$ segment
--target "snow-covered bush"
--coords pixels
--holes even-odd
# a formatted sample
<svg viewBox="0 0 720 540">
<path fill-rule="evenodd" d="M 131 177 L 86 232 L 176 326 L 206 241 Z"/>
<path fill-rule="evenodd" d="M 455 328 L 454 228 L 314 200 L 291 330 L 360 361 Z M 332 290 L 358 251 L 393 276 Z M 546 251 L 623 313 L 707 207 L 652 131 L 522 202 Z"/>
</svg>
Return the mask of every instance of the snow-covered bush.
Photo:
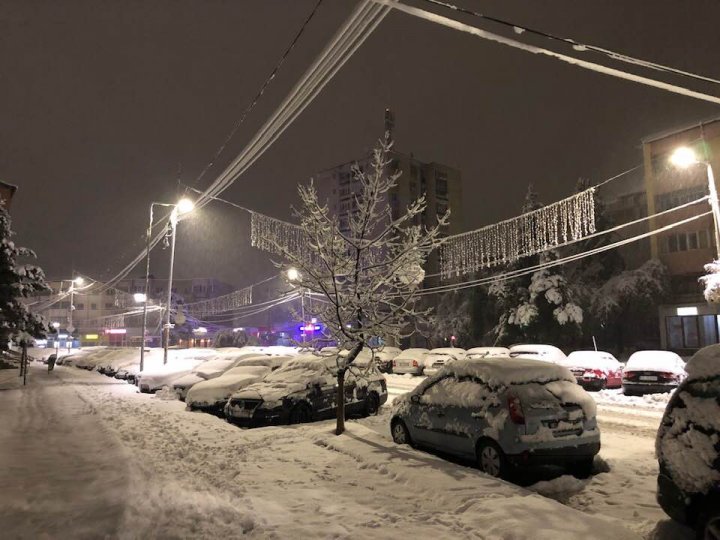
<svg viewBox="0 0 720 540">
<path fill-rule="evenodd" d="M 704 285 L 704 296 L 707 302 L 714 303 L 720 302 L 720 261 L 714 261 L 703 266 L 708 273 L 700 278 L 701 283 Z"/>
</svg>

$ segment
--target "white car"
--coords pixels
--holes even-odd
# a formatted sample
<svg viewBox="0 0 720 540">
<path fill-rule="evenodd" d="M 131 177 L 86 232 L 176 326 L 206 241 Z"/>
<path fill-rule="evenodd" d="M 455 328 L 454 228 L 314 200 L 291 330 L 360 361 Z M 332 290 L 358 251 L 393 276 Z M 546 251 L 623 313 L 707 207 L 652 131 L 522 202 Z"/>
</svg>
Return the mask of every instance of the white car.
<svg viewBox="0 0 720 540">
<path fill-rule="evenodd" d="M 514 345 L 509 348 L 510 356 L 512 358 L 531 359 L 554 363 L 564 365 L 567 358 L 564 352 L 555 346 L 540 344 L 523 344 L 519 345 Z"/>
<path fill-rule="evenodd" d="M 506 358 L 510 357 L 510 350 L 505 347 L 477 347 L 466 350 L 466 359 L 471 360 L 485 358 L 500 358 L 498 357 Z"/>
<path fill-rule="evenodd" d="M 393 359 L 397 357 L 402 352 L 400 348 L 389 346 L 383 346 L 375 351 L 375 360 L 380 372 L 385 373 L 389 373 L 393 371 Z"/>
<path fill-rule="evenodd" d="M 173 382 L 173 388 L 182 402 L 185 398 L 187 393 L 193 385 L 202 381 L 213 379 L 219 377 L 232 368 L 236 367 L 244 360 L 248 360 L 256 358 L 272 358 L 268 356 L 251 352 L 244 352 L 242 353 L 224 353 L 205 361 L 194 368 L 186 375 L 180 377 Z"/>
<path fill-rule="evenodd" d="M 168 362 L 155 369 L 146 369 L 141 373 L 135 373 L 137 385 L 141 392 L 146 393 L 151 393 L 161 389 L 163 386 L 172 386 L 175 380 L 189 373 L 202 362 L 213 356 L 217 356 L 217 350 L 197 348 L 199 349 L 177 349 L 169 351 Z M 131 368 L 125 368 L 129 371 L 136 367 L 134 364 Z"/>
<path fill-rule="evenodd" d="M 465 359 L 465 350 L 461 348 L 440 348 L 432 349 L 426 356 L 425 361 L 424 374 L 430 376 L 435 374 L 446 365 L 456 361 Z"/>
<path fill-rule="evenodd" d="M 687 376 L 685 369 L 685 363 L 678 354 L 668 351 L 639 351 L 632 354 L 627 363 L 623 372 L 622 386 L 624 395 L 633 395 L 668 392 L 676 388 Z"/>
<path fill-rule="evenodd" d="M 411 348 L 403 351 L 393 359 L 393 373 L 400 374 L 405 374 L 422 375 L 425 367 L 426 356 L 430 351 L 424 348 Z"/>
<path fill-rule="evenodd" d="M 233 393 L 261 380 L 266 375 L 271 372 L 271 368 L 266 366 L 252 366 L 245 365 L 232 368 L 220 376 L 216 378 L 196 383 L 188 390 L 185 401 L 189 410 L 200 410 L 214 414 L 221 415 L 228 399 Z M 288 355 L 285 360 L 292 359 Z"/>
</svg>

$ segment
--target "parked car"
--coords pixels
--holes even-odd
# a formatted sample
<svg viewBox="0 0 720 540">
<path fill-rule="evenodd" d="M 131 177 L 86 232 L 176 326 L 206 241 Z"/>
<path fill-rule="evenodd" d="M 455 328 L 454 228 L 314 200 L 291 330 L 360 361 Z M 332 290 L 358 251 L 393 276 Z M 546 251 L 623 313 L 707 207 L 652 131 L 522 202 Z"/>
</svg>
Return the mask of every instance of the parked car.
<svg viewBox="0 0 720 540">
<path fill-rule="evenodd" d="M 225 414 L 229 422 L 245 427 L 252 427 L 274 424 L 294 424 L 335 417 L 337 405 L 337 392 L 336 381 L 337 369 L 335 356 L 327 358 L 308 355 L 297 357 L 279 369 L 269 374 L 260 382 L 251 385 L 231 396 L 225 408 Z M 347 416 L 375 414 L 381 405 L 387 401 L 387 389 L 385 380 L 373 363 L 362 364 L 358 359 L 348 369 L 345 375 L 345 406 Z"/>
<path fill-rule="evenodd" d="M 563 364 L 567 358 L 564 352 L 557 347 L 551 345 L 539 344 L 520 344 L 509 347 L 510 357 L 515 358 L 532 359 L 554 363 Z"/>
<path fill-rule="evenodd" d="M 392 372 L 398 374 L 405 374 L 422 375 L 425 367 L 426 357 L 430 350 L 423 348 L 411 348 L 403 351 L 393 359 L 393 365 Z"/>
<path fill-rule="evenodd" d="M 232 368 L 217 378 L 202 381 L 195 384 L 188 390 L 184 400 L 190 410 L 199 410 L 221 416 L 229 397 L 235 392 L 258 381 L 271 372 L 271 368 L 267 366 L 251 366 L 245 365 Z M 283 357 L 287 359 L 292 357 Z"/>
<path fill-rule="evenodd" d="M 437 348 L 429 351 L 425 359 L 426 360 L 424 370 L 424 375 L 433 375 L 435 374 L 446 365 L 465 358 L 465 350 L 460 348 Z"/>
<path fill-rule="evenodd" d="M 623 366 L 612 354 L 601 351 L 573 351 L 562 364 L 566 366 L 573 374 L 576 378 L 577 382 L 587 390 L 601 390 L 607 388 L 618 388 L 622 387 L 622 382 Z"/>
<path fill-rule="evenodd" d="M 488 358 L 501 357 L 506 358 L 510 357 L 510 352 L 508 348 L 504 347 L 476 347 L 467 350 L 465 356 L 466 359 L 473 359 Z"/>
<path fill-rule="evenodd" d="M 384 346 L 374 351 L 375 358 L 378 368 L 381 373 L 393 373 L 393 359 L 399 355 L 402 352 L 400 348 L 389 346 Z"/>
<path fill-rule="evenodd" d="M 210 357 L 217 356 L 217 350 L 211 349 L 195 348 L 197 349 L 176 349 L 169 352 L 170 354 L 168 363 L 154 369 L 150 369 L 146 368 L 142 373 L 139 373 L 139 367 L 135 364 L 129 368 L 125 368 L 129 371 L 128 377 L 132 374 L 135 378 L 140 391 L 144 393 L 152 393 L 160 389 L 165 386 L 171 386 L 175 380 L 189 373 L 197 366 Z"/>
<path fill-rule="evenodd" d="M 674 390 L 686 377 L 684 362 L 678 354 L 668 351 L 655 351 L 650 350 L 634 352 L 630 357 L 624 369 L 622 383 L 624 395 L 636 395 L 667 392 Z"/>
<path fill-rule="evenodd" d="M 268 356 L 251 352 L 247 353 L 222 353 L 203 362 L 197 366 L 189 373 L 178 378 L 173 381 L 173 388 L 181 401 L 184 401 L 188 391 L 197 383 L 219 377 L 235 366 L 244 359 L 261 358 L 265 358 Z"/>
<path fill-rule="evenodd" d="M 713 345 L 702 349 L 693 356 L 686 366 L 688 377 L 680 385 L 668 404 L 659 429 L 656 441 L 656 453 L 659 464 L 657 499 L 664 511 L 672 518 L 694 528 L 699 538 L 708 539 L 720 539 L 720 345 Z"/>
<path fill-rule="evenodd" d="M 590 475 L 594 457 L 600 449 L 600 433 L 596 419 L 596 407 L 593 398 L 575 382 L 574 376 L 565 367 L 537 360 L 517 359 L 511 362 L 501 358 L 454 361 L 437 374 L 425 380 L 415 389 L 397 399 L 390 426 L 393 439 L 397 444 L 412 444 L 475 460 L 482 471 L 494 477 L 509 477 L 516 468 L 539 465 L 562 465 L 578 476 Z"/>
</svg>

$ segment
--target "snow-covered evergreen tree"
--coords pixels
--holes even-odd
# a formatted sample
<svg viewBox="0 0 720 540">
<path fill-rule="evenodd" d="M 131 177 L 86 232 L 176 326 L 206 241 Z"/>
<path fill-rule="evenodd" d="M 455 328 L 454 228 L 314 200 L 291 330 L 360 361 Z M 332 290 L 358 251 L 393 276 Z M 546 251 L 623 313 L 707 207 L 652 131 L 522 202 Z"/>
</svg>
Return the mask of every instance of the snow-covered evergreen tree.
<svg viewBox="0 0 720 540">
<path fill-rule="evenodd" d="M 428 335 L 433 347 L 450 346 L 451 337 L 455 336 L 455 344 L 460 347 L 469 345 L 474 343 L 473 320 L 473 295 L 467 291 L 456 291 L 442 294 L 432 314 L 429 318 L 428 325 L 429 330 Z"/>
<path fill-rule="evenodd" d="M 19 263 L 17 259 L 26 258 L 35 258 L 35 253 L 30 249 L 16 246 L 11 238 L 14 234 L 11 228 L 11 219 L 4 205 L 0 204 L 0 350 L 6 350 L 10 340 L 27 340 L 29 336 L 42 336 L 48 329 L 41 317 L 31 312 L 21 300 L 34 294 L 49 290 L 43 271 L 35 266 Z"/>
<path fill-rule="evenodd" d="M 389 197 L 400 173 L 388 171 L 390 161 L 387 156 L 391 146 L 386 137 L 374 150 L 369 169 L 364 170 L 355 165 L 352 172 L 355 187 L 352 198 L 352 208 L 343 224 L 319 199 L 314 185 L 298 186 L 301 205 L 297 213 L 305 235 L 306 249 L 301 253 L 273 240 L 276 250 L 282 256 L 285 269 L 293 267 L 298 271 L 292 285 L 323 297 L 321 301 L 313 301 L 313 312 L 325 325 L 328 337 L 350 348 L 350 355 L 338 359 L 337 434 L 344 432 L 344 374 L 364 347 L 370 347 L 379 337 L 389 342 L 394 342 L 414 331 L 418 322 L 428 317 L 429 310 L 418 308 L 418 286 L 424 278 L 423 267 L 429 253 L 441 244 L 441 230 L 448 222 L 448 215 L 439 216 L 435 225 L 428 227 L 416 224 L 427 206 L 424 195 L 394 216 L 389 205 Z"/>
</svg>

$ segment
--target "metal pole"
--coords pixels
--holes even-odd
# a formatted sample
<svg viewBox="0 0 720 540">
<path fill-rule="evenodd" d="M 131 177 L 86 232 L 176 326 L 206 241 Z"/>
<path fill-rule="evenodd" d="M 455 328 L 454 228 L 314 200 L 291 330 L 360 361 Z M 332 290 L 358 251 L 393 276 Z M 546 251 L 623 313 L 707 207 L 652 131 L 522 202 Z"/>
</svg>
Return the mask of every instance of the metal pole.
<svg viewBox="0 0 720 540">
<path fill-rule="evenodd" d="M 710 203 L 713 214 L 715 234 L 716 252 L 717 260 L 720 260 L 720 206 L 718 202 L 718 196 L 713 171 L 712 167 L 709 161 L 706 162 L 708 182 L 710 197 Z"/>
<path fill-rule="evenodd" d="M 149 222 L 147 232 L 146 259 L 146 273 L 144 293 L 145 293 L 145 299 L 143 307 L 143 314 L 141 336 L 141 340 L 140 363 L 139 370 L 141 373 L 144 369 L 144 358 L 145 338 L 147 322 L 147 306 L 149 298 L 149 281 L 150 259 L 151 240 L 153 220 L 153 209 L 154 203 L 151 202 L 149 214 Z"/>
<path fill-rule="evenodd" d="M 164 327 L 164 346 L 163 363 L 167 365 L 168 354 L 170 323 L 170 315 L 172 290 L 173 272 L 177 221 L 177 208 L 175 208 L 171 214 L 170 218 L 171 228 L 171 246 L 170 263 L 168 285 L 167 303 L 166 310 L 166 321 Z"/>
<path fill-rule="evenodd" d="M 70 330 L 73 326 L 73 319 L 74 297 L 74 278 L 70 280 L 70 301 L 68 319 L 68 333 L 71 334 L 71 330 Z"/>
</svg>

